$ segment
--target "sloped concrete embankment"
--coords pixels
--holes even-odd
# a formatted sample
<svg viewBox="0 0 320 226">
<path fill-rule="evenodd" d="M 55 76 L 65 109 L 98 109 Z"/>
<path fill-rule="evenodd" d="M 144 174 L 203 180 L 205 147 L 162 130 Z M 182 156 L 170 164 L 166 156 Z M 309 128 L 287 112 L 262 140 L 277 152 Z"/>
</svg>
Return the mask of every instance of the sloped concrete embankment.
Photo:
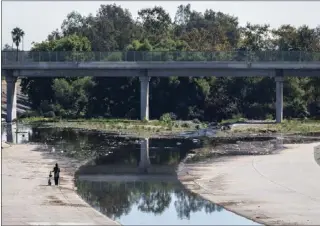
<svg viewBox="0 0 320 226">
<path fill-rule="evenodd" d="M 320 169 L 319 161 L 320 155 L 320 143 L 313 143 L 309 144 L 301 144 L 285 145 L 286 149 L 276 154 L 255 156 L 243 156 L 225 157 L 217 159 L 204 163 L 196 163 L 184 164 L 183 170 L 179 171 L 179 179 L 189 190 L 200 195 L 204 198 L 222 206 L 231 211 L 260 223 L 268 225 L 320 225 L 320 220 L 319 216 L 320 210 L 320 185 L 319 181 Z"/>
</svg>

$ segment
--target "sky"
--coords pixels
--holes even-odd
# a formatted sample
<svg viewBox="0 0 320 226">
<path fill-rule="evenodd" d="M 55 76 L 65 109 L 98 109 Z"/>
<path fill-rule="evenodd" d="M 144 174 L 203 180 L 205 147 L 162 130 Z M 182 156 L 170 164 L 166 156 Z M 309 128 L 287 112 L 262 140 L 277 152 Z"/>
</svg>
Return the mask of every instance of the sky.
<svg viewBox="0 0 320 226">
<path fill-rule="evenodd" d="M 191 10 L 203 12 L 207 9 L 211 9 L 215 11 L 220 11 L 238 17 L 240 25 L 244 25 L 248 22 L 256 24 L 270 24 L 271 27 L 276 28 L 283 24 L 290 24 L 296 26 L 307 25 L 310 27 L 316 27 L 320 22 L 320 1 L 225 1 L 127 1 L 34 1 L 4 1 L 2 3 L 1 17 L 2 15 L 2 47 L 6 44 L 12 45 L 11 30 L 15 27 L 19 27 L 24 30 L 25 34 L 23 45 L 24 50 L 29 50 L 32 46 L 31 42 L 40 42 L 45 40 L 48 34 L 57 28 L 60 28 L 63 21 L 71 11 L 77 11 L 83 15 L 87 15 L 91 13 L 95 15 L 98 9 L 101 4 L 117 4 L 129 10 L 134 18 L 136 18 L 138 10 L 145 8 L 151 8 L 155 6 L 162 6 L 170 15 L 173 20 L 178 5 L 191 3 Z"/>
</svg>

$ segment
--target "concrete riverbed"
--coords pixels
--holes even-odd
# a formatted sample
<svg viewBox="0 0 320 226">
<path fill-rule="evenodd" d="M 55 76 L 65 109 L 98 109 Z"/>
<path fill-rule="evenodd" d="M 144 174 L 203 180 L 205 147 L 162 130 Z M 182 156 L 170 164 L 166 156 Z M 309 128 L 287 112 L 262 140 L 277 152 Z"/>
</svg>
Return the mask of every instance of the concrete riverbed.
<svg viewBox="0 0 320 226">
<path fill-rule="evenodd" d="M 73 176 L 74 172 L 78 166 L 78 163 L 67 158 L 58 160 L 62 170 L 61 184 L 59 187 L 53 186 L 47 186 L 47 180 L 49 173 L 58 159 L 45 158 L 42 152 L 34 150 L 41 148 L 41 146 L 25 144 L 22 145 L 14 145 L 2 149 L 2 224 L 5 225 L 119 225 L 117 223 L 97 211 L 79 197 L 74 189 Z"/>
<path fill-rule="evenodd" d="M 231 211 L 260 223 L 268 225 L 320 225 L 320 185 L 319 181 L 320 167 L 316 161 L 314 152 L 316 147 L 319 143 L 312 143 L 310 144 L 299 144 L 285 145 L 286 149 L 274 155 L 248 156 L 226 157 L 217 159 L 204 163 L 184 164 L 183 170 L 179 172 L 179 178 L 185 186 L 195 193 L 199 194 L 204 198 L 222 206 Z"/>
<path fill-rule="evenodd" d="M 225 212 L 226 219 L 216 223 L 226 222 L 228 218 L 236 219 L 234 224 L 248 224 L 245 218 L 230 215 L 231 213 L 214 206 L 213 202 L 220 205 L 231 211 L 260 223 L 269 225 L 298 224 L 319 224 L 320 200 L 318 177 L 320 172 L 320 167 L 316 161 L 320 157 L 314 150 L 315 146 L 320 145 L 320 142 L 308 144 L 285 144 L 286 149 L 269 155 L 241 156 L 227 156 L 206 160 L 206 162 L 180 163 L 178 174 L 179 179 L 186 188 L 212 202 L 212 208 L 220 211 L 212 212 L 218 216 L 208 215 L 207 221 L 200 221 L 207 215 L 194 215 L 191 219 L 194 224 L 213 223 L 210 216 L 216 219 Z M 42 134 L 50 144 L 40 145 L 31 144 L 33 141 L 43 141 L 35 137 L 30 140 L 30 144 L 10 145 L 2 145 L 2 187 L 3 191 L 2 224 L 7 225 L 114 225 L 120 222 L 107 214 L 102 214 L 95 210 L 105 208 L 110 213 L 114 205 L 121 207 L 124 203 L 118 197 L 127 199 L 124 194 L 116 195 L 117 190 L 109 188 L 105 190 L 105 185 L 101 178 L 96 182 L 81 181 L 79 176 L 78 189 L 74 188 L 74 172 L 87 161 L 81 161 L 61 153 L 62 149 L 69 154 L 76 148 L 79 140 L 86 140 L 78 134 L 75 145 L 69 140 L 67 144 L 50 140 L 67 136 L 63 133 L 47 133 L 43 130 L 34 130 L 32 134 Z M 126 153 L 137 153 L 142 150 L 136 150 L 135 140 L 129 141 L 133 143 L 116 151 L 111 147 L 119 145 L 127 139 L 121 138 L 116 142 L 115 138 L 107 137 L 103 138 L 101 134 L 92 134 L 87 140 L 93 143 L 87 146 L 81 146 L 86 151 L 104 150 L 115 153 L 109 156 L 98 159 L 104 167 L 109 167 L 107 157 L 113 162 L 118 161 L 118 165 L 127 161 Z M 165 141 L 152 140 L 150 147 L 150 156 L 151 160 L 163 153 L 168 153 L 170 145 L 175 145 L 178 141 Z M 49 172 L 57 161 L 62 169 L 61 186 L 47 186 L 47 180 Z M 182 220 L 170 215 L 171 218 L 165 217 L 166 221 L 171 220 L 171 225 L 180 224 Z M 130 221 L 121 215 L 122 224 L 127 225 L 132 224 L 132 217 Z M 178 146 L 187 153 L 187 145 L 182 142 Z M 101 202 L 98 207 L 91 195 L 95 195 Z M 198 202 L 208 206 L 209 202 L 199 197 Z M 200 143 L 195 145 L 190 139 L 189 143 L 193 145 L 192 150 L 196 147 L 201 147 Z M 129 215 L 134 216 L 143 214 L 138 211 Z M 57 148 L 54 154 L 50 151 L 53 147 Z M 146 193 L 139 190 L 136 195 Z M 154 220 L 152 216 L 149 221 L 143 221 L 148 223 Z M 91 196 L 86 200 L 86 192 Z M 91 166 L 84 165 L 88 171 Z M 181 154 L 181 159 L 185 159 L 185 155 Z M 157 185 L 154 189 L 163 189 Z M 203 214 L 200 210 L 194 214 Z M 128 164 L 127 171 L 132 171 Z M 118 155 L 123 159 L 112 157 Z M 168 208 L 169 212 L 176 207 Z M 164 145 L 163 149 L 156 145 Z M 100 136 L 98 140 L 91 139 Z M 111 185 L 109 177 L 107 184 Z M 100 174 L 105 171 L 99 169 Z M 104 188 L 100 192 L 99 187 Z"/>
</svg>

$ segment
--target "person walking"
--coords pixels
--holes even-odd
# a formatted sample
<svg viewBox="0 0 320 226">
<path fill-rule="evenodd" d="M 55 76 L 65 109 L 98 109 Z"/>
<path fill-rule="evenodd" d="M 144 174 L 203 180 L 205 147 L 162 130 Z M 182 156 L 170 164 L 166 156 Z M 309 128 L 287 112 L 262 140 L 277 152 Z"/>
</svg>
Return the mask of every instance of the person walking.
<svg viewBox="0 0 320 226">
<path fill-rule="evenodd" d="M 58 185 L 59 181 L 60 167 L 59 169 L 58 163 L 56 163 L 54 169 L 53 167 L 54 176 L 54 180 L 56 187 Z"/>
</svg>

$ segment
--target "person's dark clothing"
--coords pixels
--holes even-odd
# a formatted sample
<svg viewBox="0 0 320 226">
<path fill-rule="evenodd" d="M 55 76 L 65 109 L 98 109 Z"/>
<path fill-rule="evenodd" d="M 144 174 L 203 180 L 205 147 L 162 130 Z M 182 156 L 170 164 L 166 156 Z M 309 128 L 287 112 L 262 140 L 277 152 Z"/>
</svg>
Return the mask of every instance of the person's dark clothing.
<svg viewBox="0 0 320 226">
<path fill-rule="evenodd" d="M 54 179 L 55 185 L 58 185 L 59 180 L 60 168 L 57 166 L 56 165 L 53 169 L 54 175 Z"/>
</svg>

